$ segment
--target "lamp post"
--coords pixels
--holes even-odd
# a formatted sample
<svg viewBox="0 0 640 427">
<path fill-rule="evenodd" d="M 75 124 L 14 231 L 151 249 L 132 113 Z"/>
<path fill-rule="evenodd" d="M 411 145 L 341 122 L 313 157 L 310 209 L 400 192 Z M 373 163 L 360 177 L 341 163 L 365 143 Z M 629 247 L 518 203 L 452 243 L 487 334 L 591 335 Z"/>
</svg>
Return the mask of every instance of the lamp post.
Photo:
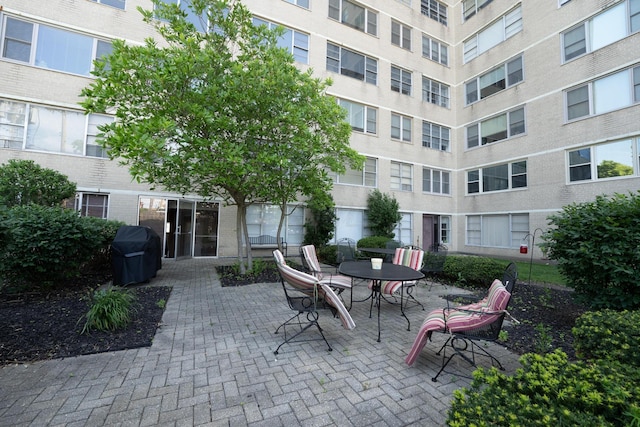
<svg viewBox="0 0 640 427">
<path fill-rule="evenodd" d="M 531 282 L 532 267 L 533 259 L 533 254 L 535 246 L 535 241 L 536 233 L 540 232 L 540 237 L 544 231 L 540 228 L 536 228 L 533 232 L 528 233 L 522 240 L 520 248 L 520 253 L 525 254 L 528 252 L 528 239 L 531 238 L 531 250 L 530 259 L 529 278 L 528 283 L 530 286 Z M 524 243 L 526 239 L 527 243 Z"/>
</svg>

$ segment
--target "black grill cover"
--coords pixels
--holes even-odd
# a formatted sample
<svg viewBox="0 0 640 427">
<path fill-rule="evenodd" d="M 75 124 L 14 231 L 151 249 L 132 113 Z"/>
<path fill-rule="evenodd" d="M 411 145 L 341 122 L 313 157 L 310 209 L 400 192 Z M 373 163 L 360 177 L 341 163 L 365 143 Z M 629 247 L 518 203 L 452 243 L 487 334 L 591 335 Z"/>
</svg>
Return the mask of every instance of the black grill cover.
<svg viewBox="0 0 640 427">
<path fill-rule="evenodd" d="M 111 246 L 113 274 L 113 285 L 124 285 L 147 282 L 152 278 L 156 276 L 157 270 L 161 269 L 161 241 L 159 236 L 149 227 L 137 226 L 122 226 L 118 230 Z"/>
</svg>

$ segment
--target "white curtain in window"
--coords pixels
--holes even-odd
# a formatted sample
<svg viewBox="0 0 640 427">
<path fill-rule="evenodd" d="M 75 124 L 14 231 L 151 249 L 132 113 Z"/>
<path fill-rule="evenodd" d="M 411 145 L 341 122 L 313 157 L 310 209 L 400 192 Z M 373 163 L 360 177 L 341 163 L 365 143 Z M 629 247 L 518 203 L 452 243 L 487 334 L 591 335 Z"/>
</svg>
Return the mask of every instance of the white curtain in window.
<svg viewBox="0 0 640 427">
<path fill-rule="evenodd" d="M 482 216 L 482 246 L 495 247 L 510 247 L 510 236 L 509 215 L 491 215 L 491 216 Z"/>
<path fill-rule="evenodd" d="M 484 30 L 478 34 L 478 42 L 477 55 L 479 55 L 493 47 L 498 44 L 504 40 L 504 24 L 502 18 L 492 25 Z"/>
<path fill-rule="evenodd" d="M 363 216 L 364 212 L 360 210 L 346 209 L 337 209 L 336 213 L 337 215 L 335 234 L 335 239 L 350 238 L 356 241 L 363 237 L 363 230 L 364 226 L 363 221 Z"/>
<path fill-rule="evenodd" d="M 591 25 L 591 52 L 623 38 L 627 35 L 627 23 L 626 2 L 621 2 L 616 6 L 609 9 L 593 18 Z"/>
<path fill-rule="evenodd" d="M 614 74 L 595 81 L 593 84 L 594 94 L 594 109 L 596 114 L 602 113 L 625 107 L 631 105 L 632 101 L 632 92 L 630 89 L 630 81 L 629 70 Z"/>
</svg>

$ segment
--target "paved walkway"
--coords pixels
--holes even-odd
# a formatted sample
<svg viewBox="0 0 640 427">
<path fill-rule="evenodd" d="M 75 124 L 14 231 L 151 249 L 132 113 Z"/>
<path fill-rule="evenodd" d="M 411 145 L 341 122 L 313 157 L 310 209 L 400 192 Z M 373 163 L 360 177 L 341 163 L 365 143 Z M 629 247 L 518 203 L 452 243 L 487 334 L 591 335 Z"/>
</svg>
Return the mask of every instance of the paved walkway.
<svg viewBox="0 0 640 427">
<path fill-rule="evenodd" d="M 0 426 L 147 426 L 298 426 L 444 426 L 452 391 L 471 382 L 458 375 L 472 372 L 465 361 L 453 362 L 437 383 L 430 381 L 442 362 L 434 353 L 444 338 L 440 333 L 426 346 L 414 367 L 407 367 L 403 360 L 425 315 L 418 307 L 408 311 L 413 331 L 408 331 L 397 306 L 382 303 L 382 342 L 378 343 L 375 319 L 369 319 L 369 303 L 356 303 L 351 312 L 357 326 L 353 331 L 344 331 L 338 319 L 322 314 L 320 322 L 333 349 L 330 353 L 322 341 L 285 345 L 276 357 L 273 352 L 282 337 L 273 333 L 279 324 L 291 315 L 280 284 L 260 284 L 231 288 L 221 288 L 212 260 L 196 259 L 181 261 L 166 261 L 151 285 L 173 286 L 160 328 L 151 347 L 4 367 L 0 368 Z M 443 306 L 441 286 L 419 288 L 419 299 L 427 303 L 427 309 Z M 517 366 L 517 356 L 497 347 L 496 351 L 507 370 L 512 372 Z M 366 296 L 369 290 L 363 285 L 356 289 L 356 296 Z"/>
</svg>

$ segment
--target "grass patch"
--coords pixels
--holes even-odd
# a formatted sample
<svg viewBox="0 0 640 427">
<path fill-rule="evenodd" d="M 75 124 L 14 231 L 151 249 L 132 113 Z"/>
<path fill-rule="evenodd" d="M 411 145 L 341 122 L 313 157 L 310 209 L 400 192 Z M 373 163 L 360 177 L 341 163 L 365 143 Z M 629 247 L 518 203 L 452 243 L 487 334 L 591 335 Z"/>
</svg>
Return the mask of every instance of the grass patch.
<svg viewBox="0 0 640 427">
<path fill-rule="evenodd" d="M 560 273 L 557 265 L 537 262 L 534 262 L 530 265 L 529 261 L 515 261 L 518 269 L 518 273 L 519 281 L 524 282 L 529 282 L 542 283 L 560 285 L 566 286 L 566 282 L 564 278 Z M 531 271 L 531 276 L 529 279 L 529 274 Z"/>
</svg>

